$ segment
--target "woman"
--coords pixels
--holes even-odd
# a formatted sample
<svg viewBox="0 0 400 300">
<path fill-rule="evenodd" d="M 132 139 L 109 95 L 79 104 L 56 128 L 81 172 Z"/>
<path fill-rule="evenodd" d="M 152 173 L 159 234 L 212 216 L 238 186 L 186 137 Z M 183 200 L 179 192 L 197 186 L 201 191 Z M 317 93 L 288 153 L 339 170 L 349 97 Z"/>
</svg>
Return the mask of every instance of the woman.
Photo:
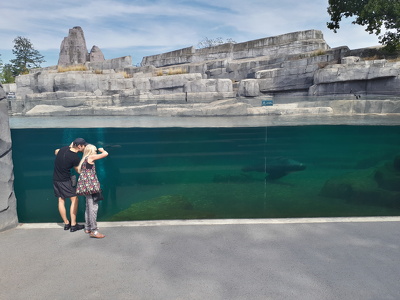
<svg viewBox="0 0 400 300">
<path fill-rule="evenodd" d="M 98 231 L 97 224 L 98 201 L 94 201 L 93 194 L 93 190 L 100 191 L 100 184 L 97 178 L 95 165 L 95 161 L 103 158 L 108 156 L 108 152 L 101 148 L 98 149 L 101 153 L 97 155 L 97 149 L 97 148 L 94 145 L 88 144 L 85 148 L 83 156 L 78 166 L 78 171 L 80 175 L 77 186 L 77 194 L 85 195 L 86 199 L 86 205 L 85 218 L 86 222 L 85 227 L 85 232 L 91 235 L 89 237 L 98 238 L 104 238 L 105 236 Z"/>
</svg>

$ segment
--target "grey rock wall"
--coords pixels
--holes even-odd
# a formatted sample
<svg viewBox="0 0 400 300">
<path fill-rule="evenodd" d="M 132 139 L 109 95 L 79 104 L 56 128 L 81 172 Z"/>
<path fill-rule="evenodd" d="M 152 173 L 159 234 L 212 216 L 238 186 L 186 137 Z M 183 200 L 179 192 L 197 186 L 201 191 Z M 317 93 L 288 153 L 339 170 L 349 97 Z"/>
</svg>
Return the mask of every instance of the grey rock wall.
<svg viewBox="0 0 400 300">
<path fill-rule="evenodd" d="M 190 47 L 178 50 L 157 55 L 144 57 L 141 64 L 143 66 L 147 66 L 151 65 L 157 67 L 161 67 L 180 64 L 191 63 L 197 63 L 212 60 L 237 60 L 262 56 L 268 56 L 270 59 L 284 55 L 284 56 L 314 51 L 320 49 L 325 50 L 330 49 L 323 38 L 322 32 L 318 30 L 307 30 L 254 40 L 236 44 L 228 43 L 212 47 L 197 49 Z"/>
<path fill-rule="evenodd" d="M 165 66 L 175 65 L 187 63 L 192 63 L 192 58 L 196 51 L 194 47 L 189 47 L 181 49 L 156 55 L 144 57 L 142 60 L 141 66 L 152 66 L 156 67 Z"/>
<path fill-rule="evenodd" d="M 13 185 L 14 181 L 12 155 L 12 145 L 8 114 L 8 106 L 5 92 L 0 83 L 0 231 L 15 227 L 18 223 L 18 220 L 16 208 L 16 200 Z"/>
<path fill-rule="evenodd" d="M 126 56 L 122 57 L 100 61 L 91 61 L 85 64 L 90 70 L 102 70 L 102 71 L 106 70 L 125 71 L 125 68 L 129 68 L 132 67 L 132 57 L 130 56 Z"/>
<path fill-rule="evenodd" d="M 314 74 L 314 85 L 310 86 L 309 94 L 316 96 L 328 95 L 353 94 L 360 96 L 369 94 L 390 95 L 400 95 L 400 62 L 396 61 L 389 61 L 384 59 L 378 60 L 369 60 L 365 61 L 358 57 L 345 57 L 341 64 L 337 64 L 329 65 L 323 68 L 316 70 Z"/>
<path fill-rule="evenodd" d="M 286 59 L 280 60 L 275 59 L 271 61 L 266 60 L 261 63 L 253 64 L 251 69 L 241 67 L 241 69 L 249 69 L 254 79 L 247 79 L 239 81 L 239 89 L 238 94 L 242 97 L 255 97 L 265 95 L 273 95 L 276 93 L 299 93 L 304 95 L 308 95 L 310 86 L 314 85 L 314 75 L 317 70 L 329 64 L 336 63 L 340 58 L 339 54 L 344 49 L 332 49 L 325 51 L 321 51 L 317 53 L 310 53 L 306 54 L 286 57 Z"/>
<path fill-rule="evenodd" d="M 89 54 L 89 61 L 92 62 L 101 62 L 105 60 L 104 56 L 102 52 L 99 47 L 95 46 L 93 46 Z"/>
<path fill-rule="evenodd" d="M 182 59 L 180 63 L 173 66 L 169 65 L 164 66 L 166 59 L 171 63 L 178 60 L 172 55 L 179 55 L 180 53 L 176 51 L 145 58 L 143 64 L 146 65 L 153 64 L 152 66 L 165 73 L 172 68 L 180 68 L 190 73 L 201 73 L 206 79 L 231 79 L 235 81 L 252 78 L 256 78 L 257 72 L 274 69 L 284 69 L 300 63 L 303 64 L 300 68 L 304 68 L 304 64 L 311 64 L 306 71 L 309 74 L 303 75 L 304 71 L 299 69 L 298 75 L 301 77 L 308 76 L 307 82 L 313 81 L 313 74 L 310 73 L 316 69 L 316 65 L 320 63 L 336 63 L 349 51 L 349 47 L 342 47 L 331 49 L 329 47 L 323 39 L 321 32 L 313 30 L 309 31 L 299 32 L 237 44 L 228 44 L 196 50 L 192 49 L 191 53 L 193 53 L 190 59 Z M 295 38 L 301 39 L 297 42 Z M 188 53 L 184 56 L 188 58 Z M 285 72 L 285 75 L 290 72 Z M 186 48 L 181 50 L 190 49 Z"/>
<path fill-rule="evenodd" d="M 18 87 L 18 97 L 23 103 L 23 112 L 27 113 L 37 105 L 50 105 L 61 106 L 65 108 L 71 107 L 114 106 L 124 106 L 141 104 L 146 101 L 148 105 L 152 103 L 186 103 L 189 97 L 191 101 L 208 102 L 235 97 L 231 79 L 203 79 L 202 74 L 197 73 L 162 76 L 138 77 L 126 78 L 122 73 L 109 70 L 100 74 L 90 71 L 81 71 L 58 73 L 41 72 L 19 76 L 16 80 Z"/>
<path fill-rule="evenodd" d="M 12 113 L 40 114 L 39 109 L 31 111 L 37 105 L 48 112 L 53 110 L 46 106 L 57 106 L 60 113 L 75 113 L 74 107 L 87 111 L 88 108 L 99 107 L 137 106 L 141 105 L 207 103 L 234 98 L 248 104 L 259 103 L 258 98 L 273 98 L 276 104 L 295 103 L 298 95 L 318 101 L 317 97 L 347 95 L 341 99 L 359 100 L 362 95 L 398 95 L 400 91 L 399 78 L 400 63 L 393 60 L 382 60 L 367 61 L 370 49 L 351 50 L 345 46 L 331 49 L 324 40 L 320 30 L 307 30 L 235 44 L 229 43 L 213 47 L 198 49 L 191 47 L 143 58 L 142 67 L 134 67 L 130 56 L 107 60 L 94 61 L 85 63 L 89 71 L 71 71 L 62 73 L 50 68 L 33 71 L 27 75 L 17 76 L 17 97 L 12 106 Z M 366 105 L 366 109 L 352 111 L 363 111 L 373 113 L 377 110 L 390 112 L 390 104 L 381 110 L 376 104 Z M 379 49 L 375 48 L 372 53 L 379 53 Z M 94 46 L 92 53 L 98 52 Z M 121 113 L 118 109 L 114 113 Z M 361 54 L 356 56 L 349 54 Z"/>
<path fill-rule="evenodd" d="M 2 84 L 3 88 L 3 89 L 6 93 L 10 92 L 14 92 L 14 94 L 17 90 L 17 87 L 15 83 L 10 83 L 12 84 Z"/>
<path fill-rule="evenodd" d="M 65 37 L 61 44 L 58 65 L 62 65 L 64 66 L 76 64 L 83 64 L 89 61 L 88 56 L 88 52 L 84 35 L 82 28 L 77 26 L 69 30 L 69 33 L 67 37 Z"/>
<path fill-rule="evenodd" d="M 77 26 L 69 30 L 68 36 L 64 38 L 62 42 L 60 47 L 60 51 L 58 63 L 59 66 L 83 65 L 89 62 L 94 63 L 104 62 L 105 60 L 104 56 L 100 48 L 96 46 L 92 46 L 90 53 L 88 53 L 87 47 L 83 31 L 81 27 Z"/>
</svg>

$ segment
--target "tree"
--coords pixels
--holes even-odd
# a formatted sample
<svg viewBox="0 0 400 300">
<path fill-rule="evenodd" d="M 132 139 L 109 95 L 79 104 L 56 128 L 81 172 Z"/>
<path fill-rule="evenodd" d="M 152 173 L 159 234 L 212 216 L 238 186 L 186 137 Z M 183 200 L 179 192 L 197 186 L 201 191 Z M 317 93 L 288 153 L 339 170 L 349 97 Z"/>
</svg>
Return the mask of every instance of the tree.
<svg viewBox="0 0 400 300">
<path fill-rule="evenodd" d="M 24 37 L 19 36 L 14 39 L 14 47 L 12 51 L 16 58 L 9 61 L 12 63 L 13 71 L 13 75 L 16 76 L 27 73 L 30 68 L 40 67 L 41 63 L 45 62 L 44 57 L 38 52 L 40 51 L 35 50 L 30 40 Z"/>
<path fill-rule="evenodd" d="M 5 64 L 2 69 L 0 75 L 0 79 L 1 83 L 13 83 L 15 82 L 15 78 L 13 74 L 13 68 L 11 64 Z"/>
<path fill-rule="evenodd" d="M 339 23 L 341 22 L 342 18 L 355 17 L 355 20 L 351 23 L 365 26 L 368 33 L 377 35 L 381 44 L 386 46 L 387 50 L 391 51 L 400 50 L 400 0 L 329 0 L 328 12 L 332 21 L 327 23 L 327 27 L 335 32 L 340 28 Z M 382 35 L 382 30 L 384 31 Z"/>
<path fill-rule="evenodd" d="M 203 40 L 198 43 L 198 47 L 200 48 L 204 48 L 211 47 L 219 45 L 226 43 L 237 43 L 232 39 L 230 38 L 225 41 L 220 37 L 214 38 L 216 39 L 211 39 L 207 37 L 206 36 Z"/>
<path fill-rule="evenodd" d="M 14 83 L 15 81 L 12 70 L 12 65 L 10 64 L 3 65 L 3 63 L 1 59 L 1 53 L 0 56 L 0 83 Z"/>
<path fill-rule="evenodd" d="M 3 63 L 1 59 L 1 53 L 0 56 L 0 83 L 4 83 L 3 74 Z"/>
<path fill-rule="evenodd" d="M 1 75 L 3 71 L 3 63 L 1 57 L 1 53 L 0 55 L 0 81 L 1 79 Z"/>
</svg>

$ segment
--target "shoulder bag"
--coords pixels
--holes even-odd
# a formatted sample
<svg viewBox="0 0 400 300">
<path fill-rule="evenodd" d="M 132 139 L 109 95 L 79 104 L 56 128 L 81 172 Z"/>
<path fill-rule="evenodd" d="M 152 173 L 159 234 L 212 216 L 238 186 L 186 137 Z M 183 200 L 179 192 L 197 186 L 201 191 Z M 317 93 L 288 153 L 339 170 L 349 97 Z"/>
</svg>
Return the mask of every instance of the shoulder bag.
<svg viewBox="0 0 400 300">
<path fill-rule="evenodd" d="M 101 190 L 100 188 L 100 184 L 97 177 L 96 173 L 95 164 L 93 164 L 92 168 L 88 170 L 87 165 L 88 164 L 87 159 L 87 157 L 81 167 L 81 172 L 77 183 L 76 194 L 79 195 L 87 195 L 97 193 Z"/>
</svg>

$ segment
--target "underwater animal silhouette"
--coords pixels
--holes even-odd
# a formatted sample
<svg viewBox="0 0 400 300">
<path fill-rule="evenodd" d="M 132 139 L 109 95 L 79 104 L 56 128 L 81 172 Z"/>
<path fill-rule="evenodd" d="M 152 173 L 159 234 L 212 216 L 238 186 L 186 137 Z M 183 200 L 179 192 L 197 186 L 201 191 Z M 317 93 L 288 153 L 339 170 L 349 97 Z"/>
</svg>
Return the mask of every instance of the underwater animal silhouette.
<svg viewBox="0 0 400 300">
<path fill-rule="evenodd" d="M 243 167 L 242 170 L 244 172 L 263 172 L 267 174 L 267 179 L 277 179 L 287 175 L 290 173 L 304 170 L 307 167 L 302 163 L 295 160 L 281 157 L 276 158 L 256 164 Z"/>
</svg>

